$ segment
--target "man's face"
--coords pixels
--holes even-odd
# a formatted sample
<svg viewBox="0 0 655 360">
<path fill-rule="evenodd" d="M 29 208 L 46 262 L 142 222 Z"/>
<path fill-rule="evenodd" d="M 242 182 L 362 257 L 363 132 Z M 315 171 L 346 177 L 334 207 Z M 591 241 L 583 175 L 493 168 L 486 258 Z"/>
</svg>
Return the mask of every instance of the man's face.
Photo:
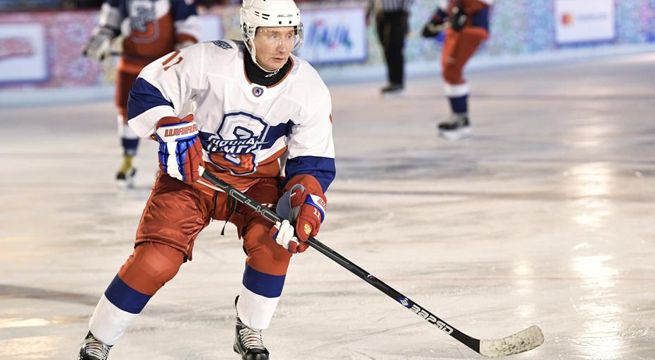
<svg viewBox="0 0 655 360">
<path fill-rule="evenodd" d="M 274 71 L 283 67 L 289 59 L 291 51 L 294 46 L 296 39 L 294 27 L 261 27 L 257 29 L 254 41 L 257 63 L 263 68 L 268 71 Z"/>
</svg>

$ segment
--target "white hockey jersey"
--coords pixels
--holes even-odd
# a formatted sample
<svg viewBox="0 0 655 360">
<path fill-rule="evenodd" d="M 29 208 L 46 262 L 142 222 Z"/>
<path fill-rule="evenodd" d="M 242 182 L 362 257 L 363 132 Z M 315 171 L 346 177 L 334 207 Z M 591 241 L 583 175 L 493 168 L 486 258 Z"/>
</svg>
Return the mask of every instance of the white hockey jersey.
<svg viewBox="0 0 655 360">
<path fill-rule="evenodd" d="M 268 87 L 249 82 L 245 72 L 243 44 L 231 41 L 218 40 L 194 45 L 167 55 L 155 61 L 144 68 L 132 88 L 128 105 L 129 124 L 142 138 L 152 134 L 159 119 L 166 116 L 182 117 L 192 113 L 198 126 L 208 170 L 240 190 L 245 190 L 260 178 L 309 174 L 315 176 L 325 192 L 335 175 L 334 148 L 332 136 L 331 99 L 327 87 L 310 63 L 291 55 L 292 66 L 287 75 L 275 85 Z"/>
</svg>

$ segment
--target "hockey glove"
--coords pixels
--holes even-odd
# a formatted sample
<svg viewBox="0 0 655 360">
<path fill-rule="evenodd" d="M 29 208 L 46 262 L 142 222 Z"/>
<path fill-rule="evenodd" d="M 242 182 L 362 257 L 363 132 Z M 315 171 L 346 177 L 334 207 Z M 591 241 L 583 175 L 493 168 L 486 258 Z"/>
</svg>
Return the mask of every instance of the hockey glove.
<svg viewBox="0 0 655 360">
<path fill-rule="evenodd" d="M 437 10 L 427 23 L 423 27 L 421 35 L 425 38 L 432 38 L 437 36 L 446 28 L 447 24 L 447 20 L 448 16 L 446 12 L 439 7 Z"/>
<path fill-rule="evenodd" d="M 466 25 L 468 19 L 468 15 L 464 11 L 461 5 L 458 4 L 452 8 L 450 14 L 449 18 L 450 26 L 454 31 L 458 32 L 462 30 Z"/>
<path fill-rule="evenodd" d="M 286 249 L 292 253 L 297 253 L 305 251 L 308 246 L 307 243 L 300 243 L 295 234 L 295 227 L 286 219 L 281 222 L 277 222 L 271 229 L 271 234 L 273 238 L 278 244 Z"/>
<path fill-rule="evenodd" d="M 89 41 L 84 48 L 82 52 L 83 56 L 99 61 L 101 61 L 110 56 L 111 52 L 112 44 L 111 45 L 112 40 L 115 36 L 115 32 L 111 29 L 106 27 L 99 27 L 94 31 L 92 36 Z"/>
<path fill-rule="evenodd" d="M 199 179 L 202 174 L 201 168 L 203 168 L 204 163 L 202 159 L 202 146 L 198 134 L 198 128 L 191 114 L 184 118 L 170 117 L 163 117 L 157 124 L 156 134 L 155 138 L 159 143 L 159 159 L 161 171 L 166 173 L 170 176 L 189 184 L 194 182 Z"/>
<path fill-rule="evenodd" d="M 295 249 L 287 248 L 292 252 L 303 252 L 307 247 L 306 241 L 310 238 L 317 235 L 321 224 L 325 217 L 326 209 L 326 204 L 325 197 L 319 184 L 311 175 L 301 175 L 292 179 L 287 186 L 288 191 L 284 193 L 277 203 L 276 212 L 294 226 L 295 234 L 299 244 Z"/>
</svg>

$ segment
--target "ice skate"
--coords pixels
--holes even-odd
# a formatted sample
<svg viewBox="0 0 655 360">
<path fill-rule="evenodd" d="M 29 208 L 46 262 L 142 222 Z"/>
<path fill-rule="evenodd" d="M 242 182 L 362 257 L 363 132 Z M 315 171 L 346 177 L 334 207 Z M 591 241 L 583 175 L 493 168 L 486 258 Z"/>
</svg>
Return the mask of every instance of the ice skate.
<svg viewBox="0 0 655 360">
<path fill-rule="evenodd" d="M 132 161 L 133 157 L 127 155 L 123 157 L 123 162 L 116 175 L 116 182 L 118 187 L 123 189 L 130 188 L 134 188 L 134 180 L 136 173 L 137 169 L 132 165 Z"/>
<path fill-rule="evenodd" d="M 253 329 L 243 324 L 237 314 L 236 323 L 236 331 L 235 342 L 233 348 L 235 352 L 241 355 L 242 360 L 269 360 L 269 353 L 263 343 L 262 330 Z M 235 301 L 235 305 L 238 300 L 238 296 Z"/>
<path fill-rule="evenodd" d="M 82 345 L 80 349 L 78 360 L 105 360 L 108 358 L 108 354 L 112 346 L 105 344 L 99 340 L 95 338 L 90 331 L 85 338 Z"/>
<path fill-rule="evenodd" d="M 404 86 L 401 84 L 393 84 L 393 83 L 386 86 L 381 89 L 381 93 L 383 97 L 393 97 L 402 95 L 404 92 Z"/>
<path fill-rule="evenodd" d="M 444 122 L 438 124 L 438 132 L 440 136 L 449 140 L 457 140 L 469 137 L 471 136 L 471 132 L 470 123 L 468 115 L 464 114 L 452 114 L 448 121 Z"/>
</svg>

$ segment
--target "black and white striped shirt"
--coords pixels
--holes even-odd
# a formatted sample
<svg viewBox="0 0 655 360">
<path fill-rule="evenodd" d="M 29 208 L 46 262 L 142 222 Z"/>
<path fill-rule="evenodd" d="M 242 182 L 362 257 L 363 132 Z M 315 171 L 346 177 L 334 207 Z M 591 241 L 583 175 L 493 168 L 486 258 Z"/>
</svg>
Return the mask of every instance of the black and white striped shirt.
<svg viewBox="0 0 655 360">
<path fill-rule="evenodd" d="M 415 0 L 374 0 L 374 8 L 379 11 L 400 11 L 402 10 L 409 11 L 414 1 Z"/>
</svg>

